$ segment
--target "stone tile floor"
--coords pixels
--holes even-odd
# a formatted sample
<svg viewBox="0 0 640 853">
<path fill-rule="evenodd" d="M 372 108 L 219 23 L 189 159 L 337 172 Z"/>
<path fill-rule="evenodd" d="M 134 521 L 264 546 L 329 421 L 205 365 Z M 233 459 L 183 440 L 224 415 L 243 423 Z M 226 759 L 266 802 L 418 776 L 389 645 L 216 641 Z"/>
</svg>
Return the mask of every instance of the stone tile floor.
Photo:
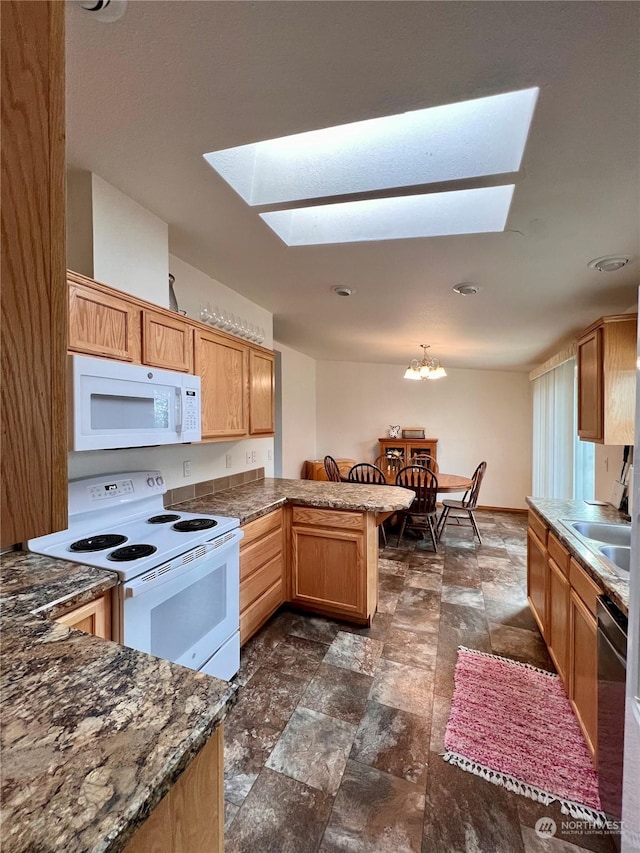
<svg viewBox="0 0 640 853">
<path fill-rule="evenodd" d="M 614 850 L 611 838 L 571 827 L 557 805 L 546 807 L 494 785 L 442 761 L 443 741 L 453 690 L 453 676 L 458 645 L 503 655 L 550 669 L 554 669 L 526 601 L 526 514 L 478 512 L 483 544 L 474 541 L 469 527 L 449 524 L 437 555 L 426 542 L 405 539 L 401 550 L 391 546 L 380 552 L 380 603 L 371 629 L 281 610 L 242 650 L 239 700 L 228 716 L 225 731 L 226 852 L 231 853 L 443 853 L 462 851 L 497 853 L 576 853 L 583 849 L 604 853 Z M 538 818 L 553 817 L 558 828 L 554 838 L 539 839 L 534 828 Z"/>
</svg>

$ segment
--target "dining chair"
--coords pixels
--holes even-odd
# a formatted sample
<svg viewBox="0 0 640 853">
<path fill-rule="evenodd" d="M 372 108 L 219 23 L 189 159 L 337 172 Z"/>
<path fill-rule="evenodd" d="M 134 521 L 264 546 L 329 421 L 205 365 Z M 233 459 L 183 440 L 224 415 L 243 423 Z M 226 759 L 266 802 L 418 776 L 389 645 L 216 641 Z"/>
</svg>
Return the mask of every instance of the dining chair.
<svg viewBox="0 0 640 853">
<path fill-rule="evenodd" d="M 375 465 L 368 463 L 358 463 L 351 468 L 348 474 L 348 481 L 368 484 L 383 485 L 387 485 L 387 480 L 382 470 Z"/>
<path fill-rule="evenodd" d="M 342 482 L 343 479 L 336 461 L 332 456 L 326 455 L 324 458 L 324 467 L 328 480 L 334 482 Z"/>
<path fill-rule="evenodd" d="M 410 528 L 421 530 L 423 534 L 428 530 L 435 551 L 438 552 L 437 515 L 436 506 L 438 483 L 436 475 L 429 468 L 422 465 L 410 465 L 401 469 L 396 476 L 396 485 L 412 490 L 416 495 L 409 509 L 404 511 L 398 540 L 398 547 L 400 547 L 405 529 Z"/>
<path fill-rule="evenodd" d="M 348 474 L 348 478 L 349 482 L 374 485 L 387 485 L 387 480 L 382 470 L 376 466 L 369 463 L 358 463 L 351 468 Z M 387 536 L 383 521 L 379 525 L 383 544 L 386 548 L 387 542 Z"/>
<path fill-rule="evenodd" d="M 476 508 L 481 484 L 488 464 L 484 461 L 478 465 L 473 475 L 471 488 L 463 495 L 462 500 L 446 499 L 442 501 L 443 508 L 438 523 L 438 536 L 442 535 L 445 525 L 454 519 L 459 524 L 466 515 L 469 519 L 475 535 L 482 544 L 481 537 L 473 511 Z"/>
<path fill-rule="evenodd" d="M 411 464 L 416 465 L 421 465 L 427 467 L 437 475 L 439 472 L 439 466 L 435 458 L 429 454 L 425 453 L 412 457 Z"/>
</svg>

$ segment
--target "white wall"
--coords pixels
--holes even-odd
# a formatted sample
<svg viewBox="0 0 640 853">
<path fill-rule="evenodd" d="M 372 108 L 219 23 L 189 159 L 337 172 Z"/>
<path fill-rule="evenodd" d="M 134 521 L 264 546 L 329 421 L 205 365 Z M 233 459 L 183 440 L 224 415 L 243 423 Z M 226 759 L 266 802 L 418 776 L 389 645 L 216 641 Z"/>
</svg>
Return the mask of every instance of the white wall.
<svg viewBox="0 0 640 853">
<path fill-rule="evenodd" d="M 169 255 L 169 270 L 175 277 L 174 289 L 180 310 L 184 310 L 189 317 L 198 320 L 202 303 L 209 303 L 212 309 L 217 305 L 220 310 L 230 312 L 255 325 L 262 327 L 265 331 L 265 339 L 262 345 L 272 349 L 273 341 L 273 314 L 187 263 L 174 255 Z"/>
<path fill-rule="evenodd" d="M 92 195 L 92 174 L 87 171 L 68 171 L 66 178 L 66 268 L 79 273 L 93 278 L 93 218 Z"/>
<path fill-rule="evenodd" d="M 269 458 L 269 450 L 273 455 L 273 438 L 257 438 L 234 442 L 222 442 L 119 450 L 72 452 L 68 454 L 68 474 L 70 479 L 108 473 L 139 470 L 160 470 L 169 489 L 258 468 L 265 467 L 265 477 L 273 476 L 273 460 Z M 183 476 L 183 461 L 191 461 L 192 475 L 188 479 Z M 256 462 L 246 462 L 246 452 L 256 451 Z M 226 454 L 231 454 L 232 462 L 230 469 L 226 467 Z"/>
<path fill-rule="evenodd" d="M 153 214 L 98 176 L 92 174 L 93 241 L 93 277 L 99 281 L 164 307 L 169 306 L 168 275 L 168 225 Z"/>
<path fill-rule="evenodd" d="M 299 478 L 302 473 L 302 467 L 305 460 L 316 458 L 316 361 L 276 341 L 273 347 L 281 353 L 282 441 L 282 476 L 286 478 Z"/>
<path fill-rule="evenodd" d="M 595 444 L 595 454 L 594 466 L 595 470 L 594 485 L 594 496 L 596 500 L 609 501 L 614 481 L 621 475 L 623 458 L 623 446 L 611 446 Z"/>
<path fill-rule="evenodd" d="M 403 366 L 336 362 L 317 362 L 317 456 L 352 457 L 362 461 L 372 461 L 378 453 L 377 438 L 386 437 L 389 424 L 399 424 L 404 427 L 425 427 L 427 437 L 438 437 L 438 461 L 442 472 L 470 475 L 481 460 L 487 460 L 488 466 L 480 497 L 480 504 L 516 508 L 526 508 L 525 496 L 531 494 L 532 410 L 529 382 L 527 374 L 511 372 L 447 369 L 448 377 L 435 381 L 413 382 L 403 379 Z"/>
</svg>

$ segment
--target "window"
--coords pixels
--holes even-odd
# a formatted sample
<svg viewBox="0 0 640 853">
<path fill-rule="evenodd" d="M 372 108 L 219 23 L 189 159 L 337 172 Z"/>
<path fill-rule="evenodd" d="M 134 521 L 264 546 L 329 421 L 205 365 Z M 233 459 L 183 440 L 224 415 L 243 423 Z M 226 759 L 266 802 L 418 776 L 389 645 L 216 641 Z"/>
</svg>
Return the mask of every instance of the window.
<svg viewBox="0 0 640 853">
<path fill-rule="evenodd" d="M 575 357 L 533 379 L 533 496 L 546 498 L 594 500 L 594 447 L 592 443 L 580 441 L 577 436 L 577 371 Z"/>
</svg>

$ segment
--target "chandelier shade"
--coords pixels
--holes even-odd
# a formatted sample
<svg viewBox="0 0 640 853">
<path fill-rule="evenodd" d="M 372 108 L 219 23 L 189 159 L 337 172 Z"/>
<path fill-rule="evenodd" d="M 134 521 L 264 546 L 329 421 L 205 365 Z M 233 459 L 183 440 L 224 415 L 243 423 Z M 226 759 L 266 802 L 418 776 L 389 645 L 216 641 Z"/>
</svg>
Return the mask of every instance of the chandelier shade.
<svg viewBox="0 0 640 853">
<path fill-rule="evenodd" d="M 422 360 L 413 359 L 408 366 L 403 378 L 416 381 L 427 380 L 433 380 L 446 377 L 446 371 L 436 356 L 428 355 L 426 351 L 431 346 L 422 344 L 423 354 Z"/>
</svg>

